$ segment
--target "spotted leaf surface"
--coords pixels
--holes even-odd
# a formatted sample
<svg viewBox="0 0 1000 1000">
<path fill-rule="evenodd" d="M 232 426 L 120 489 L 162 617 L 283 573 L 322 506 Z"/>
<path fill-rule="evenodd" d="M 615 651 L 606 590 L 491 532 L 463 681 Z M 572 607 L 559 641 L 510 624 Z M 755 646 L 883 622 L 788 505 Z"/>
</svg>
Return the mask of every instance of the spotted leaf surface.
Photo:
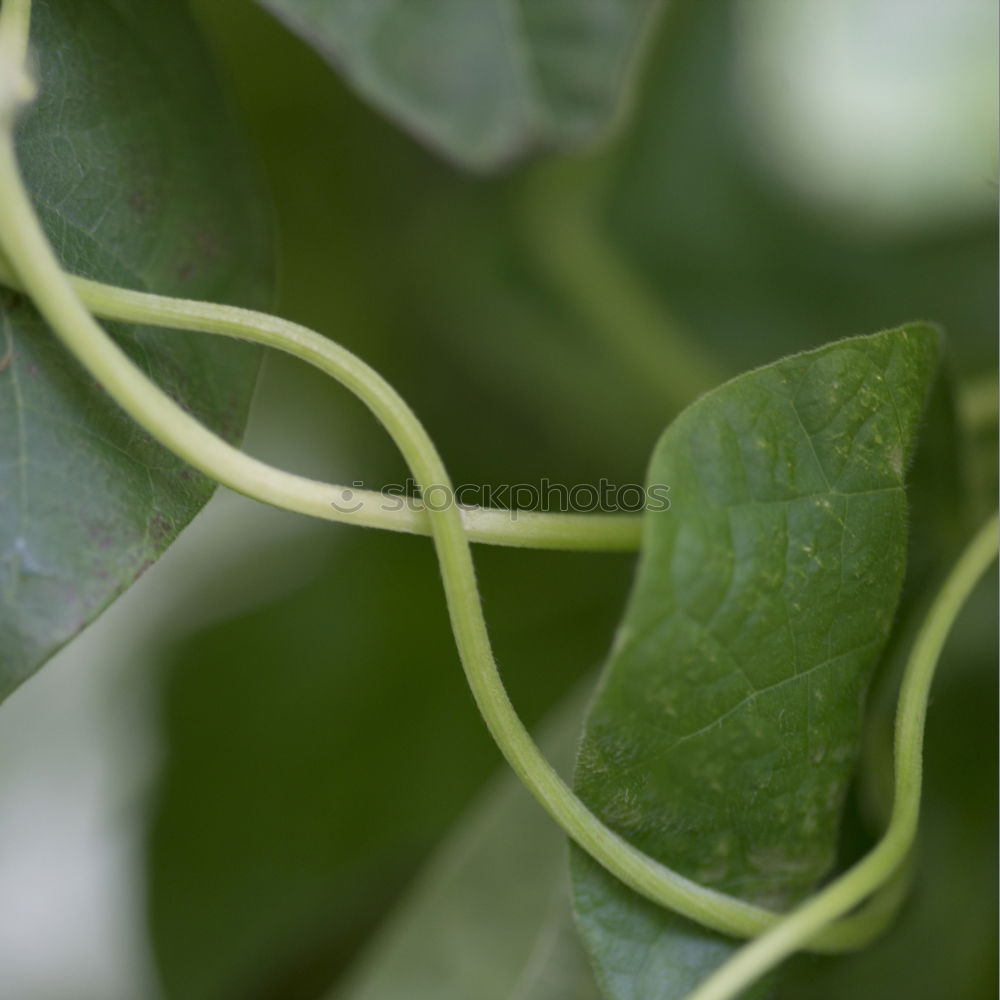
<svg viewBox="0 0 1000 1000">
<path fill-rule="evenodd" d="M 240 139 L 229 122 L 205 53 L 184 6 L 171 0 L 99 0 L 78 4 L 35 0 L 30 45 L 40 95 L 18 123 L 17 150 L 23 173 L 49 237 L 68 270 L 109 283 L 170 294 L 262 305 L 269 299 L 270 263 L 267 231 Z M 24 297 L 2 290 L 0 300 L 0 696 L 4 697 L 82 628 L 154 560 L 211 495 L 212 486 L 140 431 L 64 349 Z M 231 441 L 240 438 L 258 366 L 257 350 L 206 336 L 115 326 L 112 331 L 126 350 L 171 396 Z"/>
<path fill-rule="evenodd" d="M 904 575 L 907 532 L 905 474 L 938 355 L 938 333 L 926 326 L 909 327 L 836 343 L 748 373 L 706 395 L 683 412 L 661 438 L 650 465 L 650 483 L 670 485 L 672 507 L 648 515 L 638 578 L 596 699 L 588 715 L 575 778 L 580 795 L 608 824 L 646 852 L 703 884 L 770 907 L 785 908 L 808 893 L 833 864 L 841 807 L 858 753 L 866 688 L 891 626 Z M 666 1000 L 683 997 L 732 950 L 734 943 L 645 902 L 576 850 L 572 862 L 577 917 L 602 987 L 615 1000 Z"/>
</svg>

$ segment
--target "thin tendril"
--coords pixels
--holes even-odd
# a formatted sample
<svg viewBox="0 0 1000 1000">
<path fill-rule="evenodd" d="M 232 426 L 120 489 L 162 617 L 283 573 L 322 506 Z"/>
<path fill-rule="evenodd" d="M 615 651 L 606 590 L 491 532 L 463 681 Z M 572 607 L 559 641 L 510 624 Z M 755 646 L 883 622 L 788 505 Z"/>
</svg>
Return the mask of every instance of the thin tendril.
<svg viewBox="0 0 1000 1000">
<path fill-rule="evenodd" d="M 133 373 L 127 382 L 138 391 L 131 397 L 116 397 L 122 406 L 159 441 L 209 477 L 254 500 L 329 521 L 429 536 L 432 527 L 423 502 L 360 488 L 332 485 L 277 469 L 235 448 L 181 409 L 149 380 L 141 390 Z M 382 395 L 391 392 L 372 369 L 341 347 L 305 327 L 265 314 L 216 304 L 174 299 L 121 289 L 71 276 L 69 280 L 80 300 L 95 314 L 107 319 L 219 334 L 273 346 L 324 370 L 356 392 L 356 383 L 364 382 Z M 642 518 L 635 514 L 568 514 L 462 505 L 457 509 L 471 541 L 511 547 L 598 552 L 635 551 L 639 546 Z M 24 289 L 8 263 L 0 258 L 0 282 L 18 290 Z"/>
<path fill-rule="evenodd" d="M 921 794 L 923 734 L 931 685 L 943 646 L 952 626 L 972 590 L 996 558 L 998 522 L 995 514 L 973 537 L 940 588 L 913 643 L 902 681 L 896 720 L 894 765 L 895 787 L 891 819 L 883 837 L 873 849 L 843 874 L 782 919 L 779 923 L 740 950 L 697 988 L 687 1000 L 731 1000 L 793 952 L 802 948 L 818 930 L 851 910 L 902 865 L 914 844 L 918 826 Z"/>
</svg>

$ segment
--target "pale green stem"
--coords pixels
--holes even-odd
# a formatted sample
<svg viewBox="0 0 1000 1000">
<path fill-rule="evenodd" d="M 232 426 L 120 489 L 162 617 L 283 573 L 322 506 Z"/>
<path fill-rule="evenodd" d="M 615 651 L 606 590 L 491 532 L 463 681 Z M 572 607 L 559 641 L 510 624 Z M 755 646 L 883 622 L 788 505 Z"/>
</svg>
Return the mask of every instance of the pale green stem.
<svg viewBox="0 0 1000 1000">
<path fill-rule="evenodd" d="M 851 868 L 742 949 L 689 996 L 687 1000 L 731 1000 L 792 953 L 801 949 L 825 926 L 849 912 L 897 870 L 913 847 L 918 827 L 921 793 L 923 739 L 927 706 L 934 673 L 947 636 L 966 599 L 997 555 L 997 519 L 995 515 L 974 536 L 942 585 L 914 641 L 902 681 L 895 730 L 895 785 L 892 814 L 886 832 L 877 845 Z"/>
<path fill-rule="evenodd" d="M 958 396 L 958 407 L 964 425 L 972 431 L 977 431 L 990 427 L 996 428 L 998 417 L 998 388 L 996 372 L 984 375 L 979 375 L 964 382 Z"/>
<path fill-rule="evenodd" d="M 456 505 L 452 504 L 422 511 L 437 551 L 453 631 L 470 688 L 487 725 L 513 769 L 565 832 L 621 881 L 650 900 L 716 930 L 741 937 L 758 933 L 778 922 L 778 914 L 701 886 L 650 858 L 601 823 L 572 792 L 543 757 L 510 703 L 492 655 L 477 587 L 466 526 Z M 0 116 L 0 244 L 21 285 L 60 339 L 118 403 L 165 445 L 209 475 L 252 494 L 267 493 L 270 502 L 328 518 L 332 498 L 346 504 L 355 498 L 331 493 L 331 488 L 282 473 L 245 457 L 213 435 L 164 395 L 130 360 L 94 321 L 49 245 L 21 181 L 14 151 L 10 108 L 3 107 Z M 313 332 L 279 319 L 230 307 L 210 306 L 114 290 L 104 307 L 120 309 L 136 320 L 193 329 L 204 329 L 286 350 L 326 371 L 358 395 L 384 425 L 402 453 L 420 487 L 452 488 L 442 462 L 415 415 L 379 375 L 339 346 Z M 834 951 L 860 946 L 885 925 L 887 908 L 877 900 L 872 909 L 823 930 L 810 944 L 815 950 Z M 0 17 L 0 33 L 11 12 L 27 10 L 27 0 L 5 0 Z M 23 68 L 4 49 L 0 73 L 14 78 Z M 0 97 L 25 93 L 0 81 Z M 107 290 L 92 283 L 86 286 L 97 302 Z"/>
<path fill-rule="evenodd" d="M 542 272 L 576 309 L 583 323 L 614 345 L 616 358 L 627 363 L 635 386 L 643 386 L 667 411 L 678 412 L 696 396 L 718 385 L 727 377 L 702 350 L 695 337 L 679 325 L 642 279 L 629 268 L 622 255 L 613 251 L 599 226 L 597 177 L 581 177 L 579 165 L 557 162 L 536 170 L 526 191 L 526 221 L 530 230 L 528 238 Z"/>
<path fill-rule="evenodd" d="M 155 437 L 185 459 L 221 481 L 249 487 L 247 492 L 267 494 L 283 506 L 325 511 L 331 500 L 327 488 L 275 480 L 273 471 L 257 462 L 248 470 L 238 462 L 237 452 L 216 438 L 159 391 L 92 319 L 63 271 L 36 218 L 18 173 L 10 129 L 5 129 L 0 147 L 0 188 L 4 216 L 0 242 L 21 283 L 53 330 L 103 387 Z M 703 889 L 641 854 L 598 821 L 577 798 L 542 757 L 511 706 L 494 663 L 481 610 L 469 543 L 456 506 L 425 511 L 437 549 L 452 626 L 470 687 L 491 732 L 514 769 L 564 829 L 630 885 L 689 915 L 737 931 L 743 926 L 753 931 L 767 916 L 742 903 Z M 420 488 L 452 488 L 445 469 L 417 418 L 383 379 L 337 345 L 312 332 L 277 319 L 221 307 L 211 316 L 214 331 L 284 348 L 295 346 L 295 353 L 338 378 L 372 409 L 398 444 Z M 170 303 L 173 323 L 200 327 L 188 303 Z M 162 322 L 167 304 L 160 300 L 155 321 Z"/>
<path fill-rule="evenodd" d="M 5 65 L 1 85 L 5 88 L 0 104 L 4 113 L 12 117 L 21 105 L 34 98 L 35 88 L 27 69 L 31 8 L 30 0 L 3 0 L 3 9 L 0 18 L 0 57 Z"/>
<path fill-rule="evenodd" d="M 431 534 L 431 523 L 422 502 L 367 490 L 324 483 L 277 469 L 245 454 L 219 437 L 183 410 L 131 364 L 127 367 L 105 350 L 101 352 L 102 385 L 130 415 L 165 446 L 211 478 L 258 501 L 330 521 L 424 535 Z M 121 289 L 80 278 L 68 278 L 79 299 L 94 313 L 108 319 L 222 334 L 275 347 L 312 364 L 334 377 L 353 390 L 363 382 L 384 396 L 395 395 L 368 366 L 340 346 L 306 328 L 272 316 L 228 306 L 163 297 Z M 576 514 L 500 509 L 467 505 L 459 508 L 465 530 L 472 541 L 503 546 L 582 551 L 634 551 L 640 546 L 641 516 L 632 514 Z M 20 290 L 22 284 L 0 259 L 0 282 Z"/>
</svg>

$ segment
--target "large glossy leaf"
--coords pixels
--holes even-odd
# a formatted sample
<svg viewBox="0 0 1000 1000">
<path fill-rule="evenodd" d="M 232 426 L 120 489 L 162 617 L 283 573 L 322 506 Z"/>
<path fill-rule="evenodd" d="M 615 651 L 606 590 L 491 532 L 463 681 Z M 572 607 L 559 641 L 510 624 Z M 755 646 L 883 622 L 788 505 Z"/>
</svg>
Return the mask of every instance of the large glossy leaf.
<svg viewBox="0 0 1000 1000">
<path fill-rule="evenodd" d="M 371 944 L 346 986 L 332 995 L 339 1000 L 598 1000 L 599 995 L 573 924 L 565 862 L 566 838 L 509 770 L 490 784 L 477 804 L 439 848 L 396 913 Z M 589 685 L 566 698 L 541 732 L 539 743 L 551 763 L 563 774 L 570 772 Z"/>
<path fill-rule="evenodd" d="M 268 238 L 241 142 L 231 128 L 207 59 L 184 7 L 173 0 L 69 3 L 35 2 L 31 46 L 41 95 L 19 123 L 16 146 L 25 177 L 46 229 L 68 269 L 115 284 L 189 296 L 263 304 L 270 293 Z M 3 292 L 0 393 L 0 699 L 96 615 L 163 551 L 210 495 L 212 486 L 141 433 L 64 350 L 24 298 Z M 256 350 L 207 337 L 118 327 L 114 331 L 125 348 L 175 399 L 232 441 L 240 438 L 258 364 Z"/>
<path fill-rule="evenodd" d="M 662 437 L 651 462 L 649 482 L 670 484 L 672 507 L 649 515 L 637 582 L 583 737 L 576 780 L 581 795 L 603 819 L 639 847 L 704 884 L 771 907 L 785 908 L 808 892 L 834 862 L 841 807 L 860 744 L 863 706 L 871 673 L 888 636 L 903 579 L 907 533 L 904 477 L 938 356 L 938 333 L 925 326 L 911 326 L 797 355 L 729 382 L 686 409 Z M 600 980 L 609 997 L 648 1000 L 682 997 L 734 947 L 731 942 L 645 902 L 577 851 L 573 863 L 577 915 Z"/>
<path fill-rule="evenodd" d="M 573 145 L 592 140 L 607 129 L 622 101 L 642 37 L 658 5 L 657 0 L 420 0 L 259 0 L 335 64 L 366 97 L 426 141 L 464 165 L 476 168 L 493 167 L 533 148 Z"/>
</svg>

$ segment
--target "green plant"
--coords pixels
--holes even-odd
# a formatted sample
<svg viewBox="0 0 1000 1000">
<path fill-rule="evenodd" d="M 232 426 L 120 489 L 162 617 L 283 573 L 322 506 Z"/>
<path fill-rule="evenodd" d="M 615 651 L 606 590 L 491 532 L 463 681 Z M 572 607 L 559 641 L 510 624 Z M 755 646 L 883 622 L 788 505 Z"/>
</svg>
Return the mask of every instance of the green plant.
<svg viewBox="0 0 1000 1000">
<path fill-rule="evenodd" d="M 352 353 L 303 326 L 248 309 L 118 287 L 170 283 L 228 299 L 266 255 L 262 223 L 242 210 L 253 179 L 239 174 L 216 203 L 217 172 L 232 161 L 239 139 L 215 128 L 217 109 L 205 105 L 176 135 L 186 177 L 174 183 L 201 200 L 177 221 L 164 191 L 131 190 L 107 232 L 100 191 L 86 207 L 89 229 L 61 210 L 78 164 L 50 151 L 76 134 L 62 119 L 79 67 L 58 57 L 69 26 L 99 95 L 102 65 L 121 44 L 98 3 L 71 13 L 40 3 L 32 36 L 41 87 L 35 112 L 33 76 L 25 69 L 31 3 L 5 0 L 2 9 L 1 278 L 11 290 L 4 313 L 19 475 L 5 585 L 3 688 L 8 693 L 134 577 L 206 500 L 208 479 L 265 502 L 319 518 L 432 536 L 461 665 L 489 731 L 517 775 L 574 843 L 570 870 L 575 917 L 595 974 L 556 986 L 535 970 L 521 994 L 720 998 L 739 995 L 795 950 L 840 953 L 868 944 L 887 928 L 905 900 L 920 801 L 923 730 L 931 679 L 951 624 L 995 556 L 997 526 L 978 496 L 937 480 L 992 417 L 989 391 L 965 389 L 967 423 L 955 429 L 940 332 L 923 323 L 833 342 L 727 380 L 597 238 L 588 222 L 595 179 L 566 167 L 537 175 L 528 197 L 550 275 L 611 337 L 636 381 L 680 411 L 655 448 L 646 486 L 672 503 L 632 515 L 460 509 L 450 477 L 428 432 L 388 382 Z M 563 57 L 555 31 L 582 30 L 569 5 L 557 23 L 527 12 L 520 42 L 536 71 L 527 81 L 509 69 L 513 50 L 503 32 L 470 33 L 428 74 L 424 47 L 437 29 L 464 30 L 460 8 L 428 15 L 390 4 L 378 32 L 364 9 L 274 3 L 324 47 L 343 55 L 360 89 L 468 166 L 495 165 L 532 146 L 580 142 L 602 129 L 615 108 L 651 5 L 607 4 L 608 30 L 583 32 Z M 596 695 L 587 710 L 573 790 L 535 745 L 504 690 L 487 631 L 469 541 L 521 547 L 642 553 L 632 596 Z M 256 364 L 248 350 L 231 362 L 203 344 L 216 334 L 293 354 L 341 382 L 379 419 L 406 462 L 420 499 L 390 504 L 383 493 L 324 484 L 251 459 L 236 447 Z M 117 476 L 116 451 L 138 465 L 118 498 L 147 493 L 128 518 L 141 538 L 117 538 L 117 511 L 100 523 L 28 496 L 28 411 L 97 441 L 106 476 Z M 821 891 L 816 886 L 835 866 L 842 813 L 863 740 L 865 695 L 877 667 L 890 688 L 894 663 L 901 671 L 892 779 L 885 781 L 886 755 L 871 752 L 869 806 L 885 827 L 875 844 L 850 856 Z M 138 164 L 124 180 L 155 178 L 149 159 L 162 119 L 147 122 L 117 82 L 120 141 Z M 128 12 L 129 29 L 177 39 L 194 64 L 200 57 L 185 20 L 164 3 Z M 190 111 L 205 87 L 141 72 L 135 51 L 115 64 L 164 100 Z M 385 997 L 413 987 L 377 959 L 356 994 Z M 19 379 L 30 363 L 44 369 L 46 405 L 28 399 Z M 144 329 L 116 344 L 94 317 Z M 101 569 L 79 584 L 81 536 Z M 101 148 L 82 171 L 117 177 Z M 48 327 L 93 379 L 46 341 Z M 481 74 L 491 85 L 465 92 L 453 84 Z M 565 902 L 556 890 L 554 927 L 566 929 Z M 119 406 L 149 435 L 136 445 Z M 539 851 L 543 883 L 561 864 Z M 95 455 L 75 456 L 84 483 Z M 36 517 L 48 545 L 41 550 L 30 519 Z M 446 995 L 432 975 L 425 994 Z"/>
</svg>

